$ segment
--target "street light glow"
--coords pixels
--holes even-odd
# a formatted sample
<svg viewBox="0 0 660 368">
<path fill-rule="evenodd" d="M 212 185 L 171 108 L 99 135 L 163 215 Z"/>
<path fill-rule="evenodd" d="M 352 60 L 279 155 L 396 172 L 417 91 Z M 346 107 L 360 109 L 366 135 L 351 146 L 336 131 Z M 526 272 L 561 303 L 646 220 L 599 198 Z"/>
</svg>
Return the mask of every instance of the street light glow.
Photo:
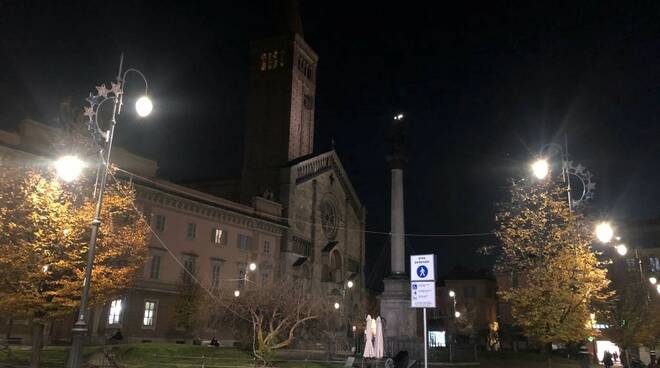
<svg viewBox="0 0 660 368">
<path fill-rule="evenodd" d="M 658 284 L 657 283 L 657 278 L 652 276 L 653 277 L 649 277 L 649 282 L 654 285 Z"/>
<path fill-rule="evenodd" d="M 58 177 L 62 180 L 66 182 L 71 182 L 75 180 L 79 177 L 81 173 L 84 168 L 84 162 L 77 157 L 73 155 L 69 155 L 59 158 L 55 163 L 55 167 Z"/>
<path fill-rule="evenodd" d="M 239 290 L 235 290 L 234 292 L 234 296 L 237 297 L 241 296 L 240 295 L 240 291 Z"/>
<path fill-rule="evenodd" d="M 256 263 L 253 262 L 249 264 L 249 270 L 251 271 L 255 271 L 257 267 Z"/>
<path fill-rule="evenodd" d="M 340 307 L 340 304 L 337 302 L 334 303 L 334 308 L 337 309 L 341 308 Z"/>
<path fill-rule="evenodd" d="M 620 244 L 615 247 L 617 252 L 622 256 L 625 256 L 627 253 L 627 246 L 623 244 Z"/>
<path fill-rule="evenodd" d="M 660 294 L 660 284 L 657 284 L 656 287 L 657 292 Z"/>
<path fill-rule="evenodd" d="M 549 171 L 549 165 L 546 159 L 539 159 L 531 165 L 532 170 L 534 175 L 539 179 L 543 179 L 548 175 Z"/>
<path fill-rule="evenodd" d="M 449 296 L 452 298 L 454 298 L 456 294 L 454 294 L 456 293 L 452 290 L 449 291 Z"/>
<path fill-rule="evenodd" d="M 349 280 L 347 283 L 347 287 L 350 288 L 352 288 L 354 285 L 353 281 Z"/>
<path fill-rule="evenodd" d="M 610 242 L 613 237 L 614 234 L 613 229 L 610 223 L 608 222 L 600 222 L 596 227 L 596 235 L 599 240 L 603 243 L 607 243 Z"/>
<path fill-rule="evenodd" d="M 454 314 L 456 318 L 459 318 L 461 315 L 462 314 L 458 311 L 457 310 Z"/>
<path fill-rule="evenodd" d="M 153 108 L 153 105 L 150 99 L 146 96 L 141 96 L 136 102 L 136 110 L 138 114 L 140 117 L 144 117 L 148 116 L 151 112 Z"/>
</svg>

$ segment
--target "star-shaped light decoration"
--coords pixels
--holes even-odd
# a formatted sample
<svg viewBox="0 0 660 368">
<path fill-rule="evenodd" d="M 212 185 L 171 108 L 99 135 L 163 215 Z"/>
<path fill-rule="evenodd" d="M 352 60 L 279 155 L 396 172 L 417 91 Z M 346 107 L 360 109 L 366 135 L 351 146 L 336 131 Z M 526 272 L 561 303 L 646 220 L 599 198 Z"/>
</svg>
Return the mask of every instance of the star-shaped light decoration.
<svg viewBox="0 0 660 368">
<path fill-rule="evenodd" d="M 111 82 L 111 86 L 110 92 L 114 93 L 116 96 L 120 94 L 121 90 L 121 83 L 117 83 Z"/>
<path fill-rule="evenodd" d="M 89 107 L 85 106 L 83 115 L 89 117 L 90 120 L 94 118 L 93 117 L 95 114 L 94 109 L 93 107 Z"/>
<path fill-rule="evenodd" d="M 85 100 L 91 104 L 89 105 L 93 105 L 92 106 L 98 103 L 98 101 L 99 97 L 94 95 L 90 92 L 88 97 Z"/>
<path fill-rule="evenodd" d="M 107 89 L 105 84 L 100 85 L 102 86 L 96 86 L 97 92 L 97 96 L 100 96 L 107 97 L 109 90 Z"/>
</svg>

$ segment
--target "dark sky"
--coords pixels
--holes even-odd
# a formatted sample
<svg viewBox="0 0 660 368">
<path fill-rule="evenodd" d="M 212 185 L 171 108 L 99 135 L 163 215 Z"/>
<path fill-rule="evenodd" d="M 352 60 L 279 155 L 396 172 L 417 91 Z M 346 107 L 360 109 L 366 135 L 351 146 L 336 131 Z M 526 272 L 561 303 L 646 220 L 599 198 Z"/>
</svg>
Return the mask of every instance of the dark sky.
<svg viewBox="0 0 660 368">
<path fill-rule="evenodd" d="M 388 181 L 385 134 L 394 112 L 404 111 L 409 125 L 409 166 L 406 172 L 406 232 L 428 234 L 482 233 L 493 230 L 494 204 L 504 196 L 508 177 L 526 175 L 529 162 L 543 143 L 568 139 L 571 158 L 586 165 L 595 176 L 597 191 L 590 212 L 594 217 L 648 218 L 660 215 L 660 4 L 656 2 L 493 2 L 488 5 L 408 2 L 321 2 L 306 0 L 301 5 L 305 39 L 320 54 L 316 108 L 316 151 L 328 150 L 332 139 L 368 212 L 368 229 L 388 232 Z M 43 121 L 53 118 L 60 98 L 71 95 L 79 106 L 96 84 L 114 79 L 120 51 L 126 52 L 126 63 L 146 73 L 155 103 L 154 114 L 142 122 L 126 112 L 118 129 L 118 143 L 159 162 L 162 176 L 178 181 L 234 176 L 239 175 L 246 96 L 248 41 L 269 33 L 273 7 L 266 1 L 207 2 L 198 1 L 122 2 L 77 2 L 1 1 L 0 10 L 0 127 L 10 129 L 27 114 Z M 434 251 L 439 255 L 441 273 L 458 263 L 475 269 L 491 261 L 474 253 L 474 248 L 493 241 L 487 238 L 408 237 L 408 248 L 414 252 Z M 368 262 L 374 265 L 383 255 L 384 235 L 370 235 Z M 141 88 L 139 79 L 129 80 L 128 94 Z"/>
</svg>

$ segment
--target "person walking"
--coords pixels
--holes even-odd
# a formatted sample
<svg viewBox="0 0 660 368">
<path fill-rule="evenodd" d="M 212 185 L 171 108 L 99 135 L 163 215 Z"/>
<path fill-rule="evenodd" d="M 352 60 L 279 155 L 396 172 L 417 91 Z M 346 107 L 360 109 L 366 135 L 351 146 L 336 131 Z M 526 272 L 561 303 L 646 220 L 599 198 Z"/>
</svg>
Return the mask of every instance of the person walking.
<svg viewBox="0 0 660 368">
<path fill-rule="evenodd" d="M 605 351 L 604 356 L 602 361 L 605 367 L 608 368 L 612 367 L 614 363 L 613 362 L 612 355 L 609 351 Z"/>
</svg>

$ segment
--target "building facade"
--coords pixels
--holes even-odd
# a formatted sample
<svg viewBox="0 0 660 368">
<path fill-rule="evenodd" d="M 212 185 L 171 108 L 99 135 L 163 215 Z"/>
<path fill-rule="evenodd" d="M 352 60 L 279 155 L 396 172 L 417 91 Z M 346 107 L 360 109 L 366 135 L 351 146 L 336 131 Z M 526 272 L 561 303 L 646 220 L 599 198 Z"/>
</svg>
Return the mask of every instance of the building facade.
<svg viewBox="0 0 660 368">
<path fill-rule="evenodd" d="M 190 340 L 193 333 L 205 338 L 216 336 L 229 342 L 232 338 L 229 329 L 204 327 L 192 333 L 175 318 L 176 304 L 194 280 L 184 270 L 190 271 L 204 288 L 211 291 L 242 289 L 247 279 L 262 286 L 287 277 L 306 280 L 305 286 L 341 303 L 349 311 L 358 311 L 364 300 L 364 230 L 366 213 L 335 151 L 314 155 L 314 110 L 317 55 L 303 39 L 299 19 L 279 29 L 271 37 L 252 44 L 242 179 L 213 184 L 204 183 L 188 188 L 157 177 L 157 162 L 132 154 L 120 148 L 113 149 L 112 162 L 120 168 L 121 178 L 132 183 L 137 192 L 137 206 L 154 231 L 149 244 L 149 257 L 134 286 L 121 297 L 93 310 L 89 317 L 90 337 L 102 340 L 120 330 L 125 339 L 137 341 Z M 61 129 L 25 119 L 16 132 L 0 131 L 2 154 L 26 160 L 42 160 L 56 155 L 58 137 L 64 134 Z M 46 330 L 46 338 L 52 342 L 69 340 L 73 321 L 72 317 L 51 323 Z M 11 321 L 14 335 L 29 337 L 28 321 Z M 289 17 L 298 18 L 296 9 L 289 9 Z M 251 273 L 248 265 L 254 262 L 258 267 Z M 350 280 L 354 286 L 348 290 L 346 284 Z M 349 324 L 350 312 L 345 315 Z"/>
</svg>

